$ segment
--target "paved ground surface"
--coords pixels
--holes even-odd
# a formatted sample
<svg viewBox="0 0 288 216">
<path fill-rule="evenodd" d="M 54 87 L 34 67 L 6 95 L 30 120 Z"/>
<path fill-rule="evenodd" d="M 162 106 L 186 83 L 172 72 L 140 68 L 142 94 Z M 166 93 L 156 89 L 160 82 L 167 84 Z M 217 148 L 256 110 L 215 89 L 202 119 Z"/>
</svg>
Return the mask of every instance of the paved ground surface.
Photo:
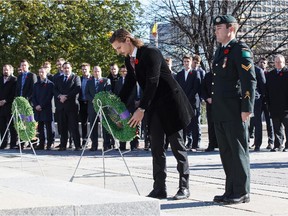
<svg viewBox="0 0 288 216">
<path fill-rule="evenodd" d="M 189 199 L 185 200 L 175 201 L 170 198 L 177 192 L 178 182 L 178 176 L 176 168 L 176 161 L 169 149 L 167 153 L 167 167 L 168 175 L 167 179 L 168 199 L 160 200 L 161 215 L 288 215 L 288 152 L 270 152 L 265 149 L 267 139 L 264 133 L 263 145 L 260 152 L 255 152 L 251 151 L 250 157 L 251 161 L 251 202 L 246 204 L 230 205 L 220 205 L 212 202 L 213 196 L 223 194 L 225 176 L 222 167 L 218 151 L 208 153 L 203 151 L 195 152 L 189 152 L 189 161 L 191 174 L 190 179 L 190 189 L 191 195 Z M 27 172 L 27 173 L 41 176 L 43 171 L 45 176 L 51 178 L 63 181 L 70 181 L 81 184 L 100 187 L 115 191 L 137 195 L 146 196 L 152 188 L 152 165 L 151 152 L 140 149 L 140 150 L 124 153 L 123 159 L 117 150 L 115 150 L 105 153 L 105 159 L 103 159 L 101 151 L 95 152 L 91 152 L 87 150 L 83 152 L 77 152 L 70 150 L 60 152 L 56 150 L 48 151 L 37 151 L 37 156 L 34 155 L 31 149 L 26 149 L 21 155 L 19 150 L 2 150 L 0 153 L 0 167 Z M 207 147 L 207 133 L 204 127 L 203 131 L 202 150 Z M 84 153 L 80 162 L 81 153 Z M 105 173 L 102 165 L 105 164 Z M 129 175 L 130 170 L 133 180 Z M 144 147 L 142 141 L 140 147 Z M 125 164 L 125 162 L 129 168 L 129 172 Z"/>
</svg>

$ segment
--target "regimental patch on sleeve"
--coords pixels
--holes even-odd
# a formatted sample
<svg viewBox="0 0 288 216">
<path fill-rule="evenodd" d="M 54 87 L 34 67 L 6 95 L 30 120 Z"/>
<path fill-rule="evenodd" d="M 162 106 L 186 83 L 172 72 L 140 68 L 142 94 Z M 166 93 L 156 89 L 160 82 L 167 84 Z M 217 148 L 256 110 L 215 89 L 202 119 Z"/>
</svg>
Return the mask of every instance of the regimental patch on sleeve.
<svg viewBox="0 0 288 216">
<path fill-rule="evenodd" d="M 249 70 L 252 66 L 252 64 L 247 65 L 247 66 L 243 64 L 241 64 L 241 66 L 244 70 L 249 71 Z"/>
<path fill-rule="evenodd" d="M 249 50 L 243 49 L 242 50 L 242 57 L 246 58 L 250 58 L 251 56 L 251 52 Z"/>
</svg>

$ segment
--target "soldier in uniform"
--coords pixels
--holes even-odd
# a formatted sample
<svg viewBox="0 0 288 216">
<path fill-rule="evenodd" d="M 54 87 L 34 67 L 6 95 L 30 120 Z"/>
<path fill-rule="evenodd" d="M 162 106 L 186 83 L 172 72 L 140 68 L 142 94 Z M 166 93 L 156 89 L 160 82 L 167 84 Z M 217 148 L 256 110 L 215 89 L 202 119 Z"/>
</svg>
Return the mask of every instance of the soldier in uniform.
<svg viewBox="0 0 288 216">
<path fill-rule="evenodd" d="M 230 15 L 223 15 L 215 17 L 214 21 L 216 39 L 221 45 L 216 51 L 214 58 L 213 65 L 212 98 L 212 114 L 215 125 L 215 131 L 219 147 L 220 155 L 223 166 L 226 176 L 225 189 L 225 193 L 219 196 L 215 196 L 213 201 L 228 204 L 245 203 L 250 201 L 250 169 L 249 158 L 248 129 L 249 117 L 253 111 L 255 94 L 256 80 L 251 51 L 245 43 L 236 40 L 236 33 L 238 29 L 238 24 L 235 18 Z"/>
</svg>

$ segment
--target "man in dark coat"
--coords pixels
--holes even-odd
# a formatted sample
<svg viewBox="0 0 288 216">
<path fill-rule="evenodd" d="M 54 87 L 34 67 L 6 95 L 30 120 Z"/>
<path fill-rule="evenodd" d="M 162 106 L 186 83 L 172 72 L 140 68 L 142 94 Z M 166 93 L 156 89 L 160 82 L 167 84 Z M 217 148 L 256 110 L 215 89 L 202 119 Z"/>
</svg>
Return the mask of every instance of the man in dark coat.
<svg viewBox="0 0 288 216">
<path fill-rule="evenodd" d="M 285 136 L 287 140 L 288 134 L 288 69 L 285 65 L 285 59 L 283 55 L 276 55 L 274 60 L 275 68 L 267 74 L 266 78 L 267 78 L 266 88 L 267 88 L 267 95 L 268 106 L 272 119 L 275 137 L 274 148 L 270 150 L 273 152 L 278 151 L 288 151 L 288 142 L 286 141 L 284 150 L 283 148 L 284 134 L 282 124 L 285 128 Z"/>
<path fill-rule="evenodd" d="M 15 131 L 13 120 L 10 122 L 12 115 L 11 111 L 12 105 L 12 103 L 15 97 L 15 94 L 17 78 L 13 75 L 13 69 L 12 65 L 7 64 L 3 66 L 3 76 L 0 77 L 0 128 L 1 138 L 2 144 L 0 145 L 0 149 L 4 149 L 7 147 L 8 141 L 8 134 L 6 130 L 10 121 L 9 129 L 10 133 L 10 149 L 12 149 L 16 148 L 16 143 L 18 139 L 18 136 L 16 130 Z M 5 138 L 4 136 L 5 133 Z"/>
<path fill-rule="evenodd" d="M 37 81 L 37 75 L 29 71 L 29 65 L 28 61 L 24 59 L 24 60 L 21 61 L 21 65 L 22 73 L 20 73 L 17 79 L 16 94 L 16 96 L 21 96 L 25 98 L 31 103 L 34 82 L 35 84 Z"/>
<path fill-rule="evenodd" d="M 81 90 L 81 84 L 80 77 L 72 72 L 72 64 L 66 61 L 63 65 L 63 76 L 59 76 L 55 79 L 54 88 L 54 95 L 56 107 L 56 111 L 58 114 L 59 119 L 58 124 L 60 124 L 61 131 L 60 146 L 59 150 L 62 151 L 66 150 L 67 143 L 68 139 L 68 127 L 74 142 L 76 151 L 83 149 L 80 145 L 80 136 L 78 124 L 78 118 L 77 118 L 79 110 L 79 104 L 78 97 Z"/>
<path fill-rule="evenodd" d="M 206 103 L 206 109 L 208 129 L 208 146 L 206 150 L 205 148 L 205 152 L 215 151 L 213 150 L 218 147 L 218 145 L 216 137 L 214 125 L 214 121 L 212 117 L 212 83 L 213 73 L 211 72 L 207 73 L 206 73 L 203 80 L 202 79 L 201 88 L 201 95 L 203 99 Z"/>
<path fill-rule="evenodd" d="M 257 83 L 255 93 L 254 111 L 254 115 L 252 119 L 251 117 L 250 124 L 252 120 L 255 128 L 254 151 L 260 151 L 260 147 L 262 143 L 262 136 L 263 138 L 262 129 L 262 109 L 263 99 L 265 96 L 265 88 L 266 80 L 264 72 L 260 67 L 255 66 L 255 72 Z"/>
<path fill-rule="evenodd" d="M 156 48 L 144 45 L 142 41 L 132 36 L 131 33 L 124 29 L 120 29 L 115 31 L 110 39 L 113 48 L 120 54 L 126 56 L 125 63 L 128 71 L 126 76 L 126 80 L 120 94 L 121 100 L 125 103 L 127 102 L 131 93 L 137 81 L 143 91 L 143 94 L 138 108 L 136 109 L 128 123 L 131 127 L 135 127 L 140 124 L 144 116 L 145 111 L 148 115 L 148 121 L 151 137 L 151 148 L 153 160 L 153 176 L 154 182 L 153 189 L 147 197 L 160 198 L 167 198 L 166 185 L 166 158 L 164 146 L 165 133 L 168 136 L 171 146 L 172 151 L 177 161 L 177 167 L 179 174 L 179 189 L 173 199 L 185 199 L 190 196 L 189 187 L 189 167 L 186 149 L 184 143 L 182 130 L 189 124 L 194 113 L 190 104 L 182 89 L 172 75 L 160 51 Z"/>
<path fill-rule="evenodd" d="M 100 120 L 99 116 L 96 120 L 95 125 L 94 122 L 97 115 L 97 114 L 94 109 L 93 104 L 93 100 L 96 94 L 102 91 L 111 91 L 111 84 L 110 79 L 102 77 L 102 71 L 100 67 L 101 66 L 95 66 L 93 69 L 93 76 L 95 77 L 91 77 L 87 82 L 85 90 L 85 96 L 88 102 L 88 113 L 90 125 L 90 130 L 92 129 L 91 137 L 92 143 L 90 151 L 97 151 L 98 149 L 98 124 Z M 104 143 L 103 141 L 104 150 L 108 150 L 108 145 L 110 145 L 110 138 L 109 134 L 107 137 L 107 131 L 106 131 L 103 126 L 102 132 L 103 130 L 103 137 Z M 93 126 L 94 123 L 94 128 Z"/>
<path fill-rule="evenodd" d="M 47 140 L 47 145 L 46 149 L 50 151 L 52 145 L 54 141 L 54 133 L 52 125 L 53 117 L 52 108 L 52 104 L 53 92 L 54 84 L 48 79 L 47 74 L 47 70 L 44 66 L 39 69 L 39 79 L 34 85 L 33 89 L 32 100 L 34 108 L 34 113 L 35 119 L 38 123 L 39 141 L 39 145 L 35 147 L 38 150 L 43 150 L 45 146 L 46 138 Z M 45 136 L 44 125 L 46 129 L 46 135 L 48 136 Z"/>
<path fill-rule="evenodd" d="M 223 202 L 227 204 L 245 203 L 250 201 L 250 169 L 249 154 L 248 133 L 249 117 L 253 112 L 256 84 L 256 80 L 253 61 L 251 52 L 248 46 L 244 43 L 236 40 L 236 33 L 238 29 L 238 24 L 236 19 L 230 15 L 225 15 L 221 16 L 217 16 L 214 20 L 216 39 L 221 45 L 216 51 L 214 58 L 213 65 L 212 100 L 212 116 L 215 123 L 215 131 L 219 147 L 220 155 L 226 176 L 225 193 L 222 195 L 214 197 L 214 202 Z"/>
<path fill-rule="evenodd" d="M 192 119 L 190 123 L 184 130 L 184 139 L 187 143 L 186 144 L 186 148 L 192 151 L 197 151 L 199 138 L 199 130 L 200 126 L 198 124 L 198 118 L 200 114 L 200 99 L 199 94 L 201 86 L 200 87 L 201 82 L 201 78 L 199 73 L 197 70 L 193 70 L 192 67 L 192 57 L 188 55 L 185 55 L 182 59 L 184 68 L 178 73 L 177 74 L 175 78 L 176 80 L 182 88 L 186 95 L 190 103 L 193 108 L 196 115 L 196 117 Z"/>
</svg>

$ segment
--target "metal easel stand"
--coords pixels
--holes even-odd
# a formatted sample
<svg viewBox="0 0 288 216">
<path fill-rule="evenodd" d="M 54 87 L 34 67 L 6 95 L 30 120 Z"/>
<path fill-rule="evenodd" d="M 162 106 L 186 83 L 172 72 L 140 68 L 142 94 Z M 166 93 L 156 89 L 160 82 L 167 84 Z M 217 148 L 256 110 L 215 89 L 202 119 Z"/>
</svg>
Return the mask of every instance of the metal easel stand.
<svg viewBox="0 0 288 216">
<path fill-rule="evenodd" d="M 90 131 L 87 139 L 88 141 L 90 137 L 93 129 L 95 126 L 96 121 L 97 123 L 97 119 L 100 115 L 100 113 L 107 124 L 110 132 L 115 141 L 116 146 L 123 161 L 126 167 L 130 177 L 139 196 L 140 194 L 138 188 L 135 182 L 128 166 L 122 152 L 121 151 L 119 147 L 119 140 L 116 140 L 112 130 L 110 126 L 103 110 L 103 108 L 101 100 L 98 99 L 97 102 L 97 106 L 99 107 L 99 111 L 98 111 L 94 121 L 92 127 L 90 127 Z M 103 166 L 104 184 L 104 188 L 106 188 L 106 179 L 105 160 L 105 153 L 110 151 L 113 149 L 110 149 L 106 151 L 104 151 L 104 147 L 103 145 L 102 152 Z M 70 181 L 71 182 L 73 181 L 77 170 L 80 164 L 80 160 L 81 161 L 85 150 L 86 150 L 88 143 L 87 141 L 82 151 L 81 155 Z"/>
<path fill-rule="evenodd" d="M 11 125 L 12 119 L 13 117 L 14 119 L 15 124 L 17 122 L 17 118 L 16 120 L 15 116 L 19 116 L 19 119 L 21 119 L 21 124 L 23 124 L 23 121 L 19 112 L 18 111 L 17 107 L 16 106 L 15 113 L 13 113 L 8 125 L 6 129 L 6 131 L 8 130 L 10 123 Z M 33 145 L 34 144 L 36 143 L 32 143 L 30 139 L 29 141 L 28 141 L 34 154 L 36 160 L 43 176 L 45 176 L 45 175 L 39 161 Z M 19 135 L 18 137 L 18 142 L 19 148 L 21 159 L 21 169 L 23 172 L 23 165 L 22 148 L 21 141 Z M 26 136 L 28 136 L 27 132 L 25 129 Z M 17 133 L 19 132 L 16 129 Z"/>
</svg>

